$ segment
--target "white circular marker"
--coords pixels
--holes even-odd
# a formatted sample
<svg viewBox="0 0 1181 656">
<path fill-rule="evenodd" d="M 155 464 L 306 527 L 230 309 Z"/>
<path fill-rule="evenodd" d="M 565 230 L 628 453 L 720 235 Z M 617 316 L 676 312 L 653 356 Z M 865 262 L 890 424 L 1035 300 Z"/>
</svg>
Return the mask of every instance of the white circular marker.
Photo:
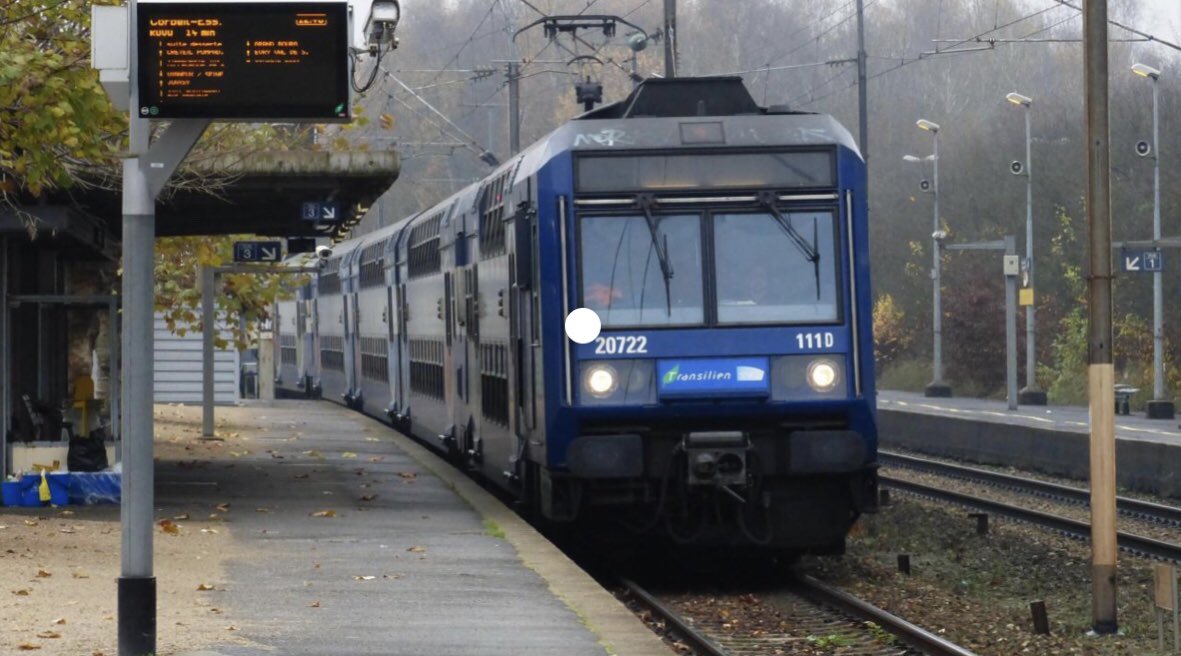
<svg viewBox="0 0 1181 656">
<path fill-rule="evenodd" d="M 588 308 L 579 308 L 572 311 L 565 320 L 565 330 L 568 337 L 577 344 L 589 344 L 599 336 L 601 329 L 601 321 L 596 312 Z"/>
</svg>

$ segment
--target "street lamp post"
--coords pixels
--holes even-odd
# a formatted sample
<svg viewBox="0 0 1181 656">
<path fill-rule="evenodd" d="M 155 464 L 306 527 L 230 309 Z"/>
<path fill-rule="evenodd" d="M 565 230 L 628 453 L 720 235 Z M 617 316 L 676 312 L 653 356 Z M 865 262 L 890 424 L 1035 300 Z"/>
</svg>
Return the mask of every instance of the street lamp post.
<svg viewBox="0 0 1181 656">
<path fill-rule="evenodd" d="M 924 394 L 929 397 L 949 397 L 953 394 L 950 386 L 944 381 L 942 355 L 941 276 L 941 242 L 944 235 L 940 225 L 939 212 L 939 192 L 938 169 L 939 163 L 938 142 L 939 124 L 920 118 L 916 123 L 919 128 L 931 133 L 933 138 L 933 153 L 931 157 L 933 164 L 932 194 L 933 198 L 933 267 L 932 271 L 933 289 L 933 380 L 925 387 Z"/>
<path fill-rule="evenodd" d="M 1027 277 L 1026 286 L 1031 290 L 1035 290 L 1034 277 L 1035 269 L 1033 250 L 1032 186 L 1031 133 L 1030 122 L 1031 98 L 1015 92 L 1007 94 L 1006 101 L 1024 108 L 1025 128 L 1025 144 L 1026 156 L 1023 166 L 1012 168 L 1013 172 L 1026 177 L 1026 265 Z M 1030 299 L 1030 303 L 1026 307 L 1026 331 L 1027 335 L 1026 354 L 1026 386 L 1019 391 L 1018 402 L 1024 405 L 1046 405 L 1047 401 L 1046 393 L 1036 386 L 1036 312 L 1034 299 Z"/>
<path fill-rule="evenodd" d="M 1148 418 L 1169 419 L 1174 418 L 1174 402 L 1165 398 L 1165 384 L 1163 358 L 1163 303 L 1162 274 L 1159 270 L 1153 272 L 1153 326 L 1154 346 L 1153 351 L 1154 373 L 1153 398 L 1147 405 L 1147 414 Z M 1154 188 L 1153 241 L 1158 242 L 1161 238 L 1159 157 L 1158 114 L 1158 83 L 1160 70 L 1137 62 L 1132 68 L 1133 73 L 1148 79 L 1152 82 L 1153 136 L 1149 153 L 1154 165 Z"/>
</svg>

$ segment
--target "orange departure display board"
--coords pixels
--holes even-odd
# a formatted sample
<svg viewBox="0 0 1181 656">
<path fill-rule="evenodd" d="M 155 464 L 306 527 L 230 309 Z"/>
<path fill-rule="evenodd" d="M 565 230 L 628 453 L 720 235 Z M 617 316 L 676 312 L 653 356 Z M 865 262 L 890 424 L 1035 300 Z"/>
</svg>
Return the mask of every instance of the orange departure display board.
<svg viewBox="0 0 1181 656">
<path fill-rule="evenodd" d="M 346 2 L 158 2 L 141 0 L 137 6 L 139 114 L 148 118 L 188 118 L 282 120 L 286 119 L 340 120 L 349 118 L 348 18 Z"/>
</svg>

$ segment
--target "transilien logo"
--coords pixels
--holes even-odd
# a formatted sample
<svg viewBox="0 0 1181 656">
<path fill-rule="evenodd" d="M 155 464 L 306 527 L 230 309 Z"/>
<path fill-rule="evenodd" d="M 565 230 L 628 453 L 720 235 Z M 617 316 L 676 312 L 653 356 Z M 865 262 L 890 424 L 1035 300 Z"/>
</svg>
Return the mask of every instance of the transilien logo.
<svg viewBox="0 0 1181 656">
<path fill-rule="evenodd" d="M 676 381 L 679 374 L 680 367 L 678 363 L 664 375 L 663 380 L 664 385 L 669 385 Z"/>
</svg>

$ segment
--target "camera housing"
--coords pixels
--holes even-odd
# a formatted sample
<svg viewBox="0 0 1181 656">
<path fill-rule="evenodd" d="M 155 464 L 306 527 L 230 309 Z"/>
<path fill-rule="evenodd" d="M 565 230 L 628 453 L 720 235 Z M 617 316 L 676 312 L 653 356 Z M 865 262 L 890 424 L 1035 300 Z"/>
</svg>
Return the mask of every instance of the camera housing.
<svg viewBox="0 0 1181 656">
<path fill-rule="evenodd" d="M 315 253 L 318 258 L 322 260 L 327 260 L 333 255 L 333 251 L 329 246 L 320 245 L 315 247 Z"/>
<path fill-rule="evenodd" d="M 367 44 L 372 48 L 378 48 L 386 46 L 397 48 L 397 40 L 395 36 L 396 27 L 400 19 L 400 6 L 398 0 L 374 0 L 365 24 L 365 32 L 367 39 Z"/>
</svg>

